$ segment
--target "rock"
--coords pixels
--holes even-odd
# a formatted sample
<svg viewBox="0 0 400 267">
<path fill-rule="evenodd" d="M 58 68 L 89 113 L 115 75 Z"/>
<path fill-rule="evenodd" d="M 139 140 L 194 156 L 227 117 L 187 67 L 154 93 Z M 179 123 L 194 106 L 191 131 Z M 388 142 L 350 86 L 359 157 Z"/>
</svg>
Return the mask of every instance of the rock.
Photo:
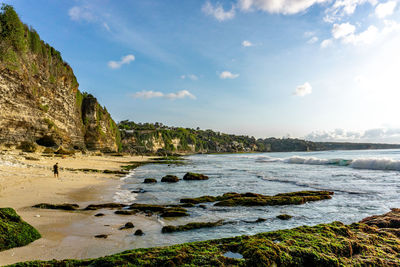
<svg viewBox="0 0 400 267">
<path fill-rule="evenodd" d="M 14 209 L 10 208 L 0 208 L 0 251 L 6 250 L 11 248 L 24 246 L 40 238 L 41 236 L 39 232 L 33 227 L 21 219 L 21 217 L 16 213 Z"/>
<path fill-rule="evenodd" d="M 126 205 L 118 203 L 107 203 L 103 204 L 92 204 L 87 206 L 84 210 L 96 210 L 106 208 L 114 209 L 115 208 L 122 208 L 126 206 Z"/>
<path fill-rule="evenodd" d="M 63 203 L 65 204 L 56 204 L 42 203 L 33 206 L 34 208 L 49 209 L 69 210 L 77 210 L 79 207 L 79 205 L 75 204 Z"/>
<path fill-rule="evenodd" d="M 157 183 L 157 180 L 153 178 L 148 178 L 144 179 L 144 182 L 142 183 Z"/>
<path fill-rule="evenodd" d="M 258 218 L 257 220 L 253 221 L 248 221 L 244 220 L 245 223 L 258 223 L 266 221 L 266 219 L 262 218 Z"/>
<path fill-rule="evenodd" d="M 134 226 L 132 222 L 127 222 L 125 225 L 120 227 L 119 230 L 122 230 L 127 229 L 134 228 Z"/>
<path fill-rule="evenodd" d="M 137 213 L 136 211 L 132 210 L 118 210 L 114 212 L 115 214 L 122 215 L 133 215 Z"/>
<path fill-rule="evenodd" d="M 143 193 L 147 192 L 147 191 L 141 188 L 139 188 L 139 189 L 131 191 L 131 193 Z"/>
<path fill-rule="evenodd" d="M 185 180 L 207 180 L 210 178 L 207 176 L 202 174 L 189 172 L 185 174 L 183 178 Z"/>
<path fill-rule="evenodd" d="M 99 234 L 101 235 L 96 235 L 95 238 L 101 238 L 105 239 L 109 236 L 105 234 Z"/>
<path fill-rule="evenodd" d="M 198 206 L 203 209 L 207 209 L 207 206 L 202 204 Z"/>
<path fill-rule="evenodd" d="M 179 178 L 177 176 L 171 175 L 167 175 L 165 176 L 161 179 L 161 183 L 162 182 L 174 183 L 179 181 Z"/>
<path fill-rule="evenodd" d="M 393 208 L 390 212 L 383 215 L 376 215 L 365 218 L 359 222 L 372 226 L 376 226 L 379 228 L 400 228 L 400 209 Z"/>
<path fill-rule="evenodd" d="M 207 228 L 224 225 L 223 224 L 223 220 L 220 220 L 216 222 L 194 222 L 183 225 L 175 226 L 164 226 L 162 229 L 162 233 L 168 233 L 180 231 L 186 231 L 194 229 Z"/>
<path fill-rule="evenodd" d="M 292 218 L 293 216 L 286 214 L 280 214 L 282 215 L 278 215 L 277 218 L 281 220 L 288 220 Z"/>
<path fill-rule="evenodd" d="M 144 235 L 143 231 L 140 229 L 139 229 L 135 231 L 134 235 L 139 236 L 140 236 Z"/>
<path fill-rule="evenodd" d="M 102 213 L 98 213 L 93 216 L 99 217 L 104 216 L 106 215 Z"/>
<path fill-rule="evenodd" d="M 180 217 L 189 216 L 186 209 L 172 208 L 168 209 L 167 209 L 159 216 L 164 217 Z"/>
</svg>

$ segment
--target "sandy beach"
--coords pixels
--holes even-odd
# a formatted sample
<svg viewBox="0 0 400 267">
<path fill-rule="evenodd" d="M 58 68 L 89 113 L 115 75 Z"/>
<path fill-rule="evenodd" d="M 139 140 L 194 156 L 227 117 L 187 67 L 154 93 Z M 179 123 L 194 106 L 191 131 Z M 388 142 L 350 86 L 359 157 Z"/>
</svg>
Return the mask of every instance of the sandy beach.
<svg viewBox="0 0 400 267">
<path fill-rule="evenodd" d="M 49 210 L 32 208 L 32 205 L 43 203 L 59 204 L 64 203 L 76 203 L 82 208 L 89 204 L 114 202 L 113 196 L 121 182 L 120 175 L 66 170 L 63 168 L 70 168 L 74 169 L 85 168 L 104 170 L 120 170 L 120 166 L 126 165 L 131 161 L 146 161 L 148 157 L 134 156 L 126 156 L 122 157 L 77 155 L 65 158 L 55 157 L 43 157 L 39 155 L 27 153 L 23 154 L 18 151 L 9 151 L 0 155 L 0 207 L 13 207 L 21 217 L 37 229 L 41 233 L 42 238 L 24 247 L 16 248 L 0 252 L 0 265 L 12 264 L 20 261 L 61 259 L 70 258 L 88 258 L 106 255 L 132 248 L 124 236 L 133 234 L 134 230 L 126 230 L 122 231 L 117 228 L 129 221 L 134 223 L 136 229 L 146 230 L 160 227 L 156 219 L 140 215 L 124 216 L 107 216 L 113 214 L 113 210 L 83 211 L 74 212 L 55 210 Z M 60 178 L 54 178 L 51 168 L 57 161 L 60 166 Z M 107 239 L 98 239 L 93 236 L 103 234 L 109 235 Z M 104 217 L 95 217 L 94 215 L 100 212 L 105 213 Z M 30 156 L 40 160 L 29 160 Z"/>
</svg>

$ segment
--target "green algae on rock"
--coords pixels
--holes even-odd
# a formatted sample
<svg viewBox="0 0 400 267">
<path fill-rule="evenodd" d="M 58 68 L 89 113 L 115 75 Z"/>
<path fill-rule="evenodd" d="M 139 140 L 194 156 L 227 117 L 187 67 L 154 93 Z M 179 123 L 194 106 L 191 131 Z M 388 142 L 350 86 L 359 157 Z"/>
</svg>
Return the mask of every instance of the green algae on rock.
<svg viewBox="0 0 400 267">
<path fill-rule="evenodd" d="M 189 172 L 184 175 L 183 180 L 208 180 L 209 178 L 209 177 L 203 174 L 196 173 L 190 172 Z"/>
<path fill-rule="evenodd" d="M 212 222 L 194 222 L 183 225 L 175 226 L 170 225 L 168 226 L 164 226 L 162 229 L 162 233 L 168 233 L 182 231 L 186 231 L 190 230 L 204 228 L 208 228 L 223 225 L 223 220 L 218 220 L 220 221 Z"/>
<path fill-rule="evenodd" d="M 179 178 L 177 176 L 171 175 L 167 175 L 165 176 L 161 179 L 161 183 L 162 182 L 174 183 L 179 181 Z"/>
<path fill-rule="evenodd" d="M 219 201 L 214 206 L 262 206 L 285 205 L 296 205 L 303 204 L 307 202 L 327 199 L 331 199 L 334 193 L 329 191 L 298 191 L 300 192 L 295 192 L 280 194 L 273 196 L 268 196 L 260 194 L 252 193 L 247 193 L 241 194 L 232 192 L 223 194 L 223 195 L 215 197 L 213 196 L 204 196 L 196 198 L 185 198 L 180 200 L 181 203 L 189 203 L 196 204 L 208 202 L 214 202 Z"/>
<path fill-rule="evenodd" d="M 340 222 L 334 222 L 313 226 L 304 226 L 291 229 L 268 232 L 250 236 L 242 236 L 174 245 L 173 246 L 141 249 L 137 249 L 95 259 L 77 260 L 66 260 L 38 261 L 19 263 L 14 266 L 128 266 L 253 266 L 400 266 L 400 238 L 389 231 L 397 228 L 380 228 L 376 225 L 370 226 L 363 223 L 354 223 L 350 225 L 345 225 Z M 400 210 L 395 209 L 384 215 L 380 216 L 380 220 L 391 220 L 388 218 L 400 216 Z M 223 256 L 228 251 L 241 254 L 244 258 L 232 258 Z"/>
<path fill-rule="evenodd" d="M 24 246 L 32 242 L 41 237 L 40 233 L 33 227 L 21 219 L 21 217 L 16 213 L 14 209 L 10 208 L 0 208 L 0 251 L 16 247 Z"/>
<path fill-rule="evenodd" d="M 45 203 L 42 203 L 38 204 L 33 206 L 31 206 L 35 208 L 48 209 L 66 210 L 76 210 L 80 207 L 78 206 L 80 205 L 67 203 L 61 204 L 53 204 Z"/>
</svg>

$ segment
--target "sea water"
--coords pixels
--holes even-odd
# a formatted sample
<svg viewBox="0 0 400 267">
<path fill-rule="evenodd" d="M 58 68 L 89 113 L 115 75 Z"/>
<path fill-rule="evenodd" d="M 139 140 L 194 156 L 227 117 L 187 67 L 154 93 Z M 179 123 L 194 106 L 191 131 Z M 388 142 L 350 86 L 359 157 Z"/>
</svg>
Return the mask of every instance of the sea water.
<svg viewBox="0 0 400 267">
<path fill-rule="evenodd" d="M 124 179 L 122 188 L 127 198 L 124 202 L 123 194 L 118 195 L 119 201 L 127 203 L 178 204 L 181 198 L 191 198 L 206 195 L 218 196 L 228 192 L 246 193 L 251 192 L 267 195 L 304 190 L 327 190 L 335 192 L 332 199 L 307 203 L 302 205 L 295 205 L 255 207 L 216 207 L 211 203 L 204 203 L 205 207 L 187 208 L 191 216 L 182 218 L 159 219 L 160 225 L 178 225 L 193 222 L 201 222 L 223 220 L 227 223 L 222 226 L 168 234 L 162 234 L 158 231 L 139 238 L 132 237 L 133 247 L 144 247 L 164 245 L 242 235 L 249 235 L 274 230 L 291 228 L 303 225 L 313 225 L 338 221 L 349 224 L 371 215 L 387 213 L 391 208 L 400 207 L 400 150 L 364 150 L 362 151 L 338 151 L 242 154 L 196 155 L 186 157 L 186 165 L 149 164 L 139 167 Z M 182 180 L 177 183 L 160 183 L 161 178 L 167 174 L 176 175 L 181 178 L 187 172 L 195 172 L 207 175 L 211 179 L 203 181 L 186 181 Z M 280 220 L 275 217 L 283 213 L 293 215 L 292 219 L 285 221 Z M 158 184 L 143 184 L 144 178 L 157 178 Z M 265 218 L 265 222 L 251 223 L 259 218 Z M 143 193 L 130 193 L 139 190 L 146 191 Z"/>
</svg>

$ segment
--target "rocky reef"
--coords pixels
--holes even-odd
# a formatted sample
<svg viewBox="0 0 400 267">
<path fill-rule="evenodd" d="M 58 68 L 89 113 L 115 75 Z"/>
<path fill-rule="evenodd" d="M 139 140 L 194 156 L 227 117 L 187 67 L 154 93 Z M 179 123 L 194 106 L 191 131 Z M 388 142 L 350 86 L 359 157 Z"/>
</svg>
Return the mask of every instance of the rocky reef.
<svg viewBox="0 0 400 267">
<path fill-rule="evenodd" d="M 14 209 L 10 208 L 0 208 L 0 251 L 16 247 L 24 246 L 32 242 L 41 237 L 40 233 L 34 228 L 30 225 L 22 220 L 17 214 Z"/>
<path fill-rule="evenodd" d="M 196 198 L 185 198 L 180 200 L 181 203 L 189 203 L 196 204 L 210 202 L 217 202 L 213 205 L 218 206 L 263 206 L 286 205 L 297 205 L 306 203 L 306 202 L 323 200 L 327 199 L 331 199 L 334 193 L 329 191 L 299 191 L 288 193 L 278 194 L 274 196 L 268 196 L 260 194 L 252 193 L 247 193 L 241 194 L 232 192 L 230 193 L 226 193 L 220 196 L 203 196 Z"/>
<path fill-rule="evenodd" d="M 96 99 L 89 94 L 82 94 L 79 90 L 79 85 L 72 69 L 62 58 L 60 52 L 41 40 L 37 32 L 21 22 L 17 14 L 11 6 L 5 4 L 0 11 L 0 27 L 1 31 L 0 46 L 0 104 L 0 146 L 26 148 L 31 152 L 39 148 L 52 148 L 55 152 L 61 147 L 68 149 L 85 149 L 105 151 L 117 151 L 120 147 L 120 133 L 115 123 L 105 108 L 101 107 Z"/>
<path fill-rule="evenodd" d="M 399 219 L 400 209 L 395 209 L 386 214 L 367 218 L 358 223 L 346 225 L 340 222 L 335 222 L 313 226 L 304 226 L 291 229 L 268 232 L 250 236 L 242 236 L 183 244 L 165 247 L 137 249 L 95 259 L 80 260 L 38 261 L 19 263 L 15 266 L 125 266 L 129 265 L 140 266 L 400 266 L 400 236 L 393 233 L 394 229 L 398 230 L 400 226 L 396 223 L 382 224 L 378 222 L 388 222 Z M 240 255 L 240 257 L 231 258 L 227 255 Z"/>
</svg>

